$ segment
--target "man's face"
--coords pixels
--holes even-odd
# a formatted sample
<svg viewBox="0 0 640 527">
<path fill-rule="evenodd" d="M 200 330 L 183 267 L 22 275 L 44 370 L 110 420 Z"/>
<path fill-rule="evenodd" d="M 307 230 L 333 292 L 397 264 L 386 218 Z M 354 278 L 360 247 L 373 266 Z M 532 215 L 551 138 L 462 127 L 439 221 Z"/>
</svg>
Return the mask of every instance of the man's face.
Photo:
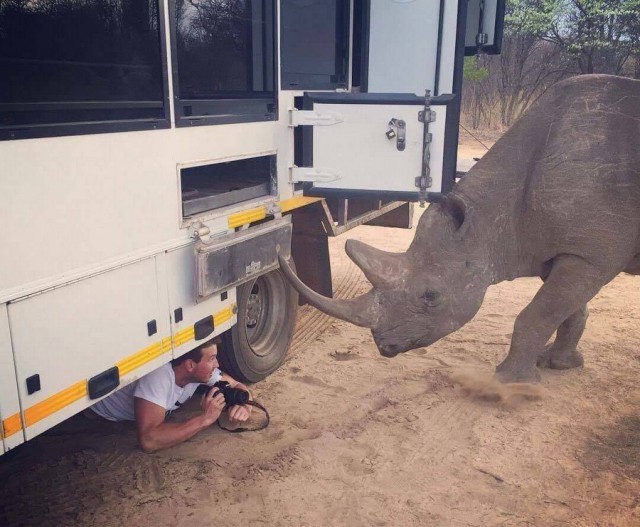
<svg viewBox="0 0 640 527">
<path fill-rule="evenodd" d="M 202 358 L 198 363 L 194 363 L 194 368 L 192 372 L 193 378 L 193 382 L 207 383 L 210 379 L 214 369 L 219 366 L 217 359 L 217 346 L 214 344 L 202 349 Z"/>
</svg>

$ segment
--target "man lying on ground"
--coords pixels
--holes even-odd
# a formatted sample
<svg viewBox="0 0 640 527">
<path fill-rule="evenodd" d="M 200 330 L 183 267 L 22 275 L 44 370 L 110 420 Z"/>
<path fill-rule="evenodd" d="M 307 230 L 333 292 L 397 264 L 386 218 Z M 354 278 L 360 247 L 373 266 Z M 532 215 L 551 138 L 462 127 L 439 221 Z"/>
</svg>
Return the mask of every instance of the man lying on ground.
<svg viewBox="0 0 640 527">
<path fill-rule="evenodd" d="M 218 339 L 214 338 L 178 358 L 171 361 L 92 406 L 88 411 L 110 421 L 118 421 L 131 420 L 136 422 L 140 444 L 143 450 L 148 453 L 173 446 L 185 441 L 217 421 L 225 406 L 224 396 L 216 387 L 212 388 L 203 397 L 201 403 L 202 413 L 184 422 L 176 423 L 165 421 L 166 415 L 179 407 L 191 398 L 200 384 L 211 386 L 221 380 L 229 382 L 230 386 L 250 391 L 245 386 L 218 369 L 217 352 Z M 245 422 L 250 416 L 250 406 L 237 405 L 228 409 L 229 418 L 232 423 Z"/>
</svg>

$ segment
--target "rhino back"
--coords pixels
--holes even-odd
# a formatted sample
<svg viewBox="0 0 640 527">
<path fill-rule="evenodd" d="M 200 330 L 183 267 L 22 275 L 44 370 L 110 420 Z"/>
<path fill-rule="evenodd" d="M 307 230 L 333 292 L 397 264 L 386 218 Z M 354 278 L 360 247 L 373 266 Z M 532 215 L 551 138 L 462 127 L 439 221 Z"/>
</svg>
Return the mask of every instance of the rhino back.
<svg viewBox="0 0 640 527">
<path fill-rule="evenodd" d="M 529 257 L 535 266 L 563 253 L 577 254 L 602 267 L 611 267 L 612 272 L 619 272 L 640 249 L 640 81 L 605 75 L 589 75 L 570 79 L 554 86 L 510 129 L 456 187 L 455 191 L 474 203 L 485 229 L 490 231 L 497 221 L 508 221 L 515 248 L 525 257 Z"/>
</svg>

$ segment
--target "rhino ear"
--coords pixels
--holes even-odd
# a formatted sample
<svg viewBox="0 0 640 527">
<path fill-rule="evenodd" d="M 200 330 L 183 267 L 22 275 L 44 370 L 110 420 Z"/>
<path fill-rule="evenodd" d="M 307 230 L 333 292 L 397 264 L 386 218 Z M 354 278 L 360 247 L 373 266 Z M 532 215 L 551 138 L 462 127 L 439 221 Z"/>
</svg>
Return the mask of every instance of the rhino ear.
<svg viewBox="0 0 640 527">
<path fill-rule="evenodd" d="M 455 233 L 457 238 L 461 238 L 465 236 L 470 224 L 470 218 L 471 208 L 464 198 L 452 192 L 443 197 L 440 204 L 442 212 L 450 218 L 454 227 Z"/>
</svg>

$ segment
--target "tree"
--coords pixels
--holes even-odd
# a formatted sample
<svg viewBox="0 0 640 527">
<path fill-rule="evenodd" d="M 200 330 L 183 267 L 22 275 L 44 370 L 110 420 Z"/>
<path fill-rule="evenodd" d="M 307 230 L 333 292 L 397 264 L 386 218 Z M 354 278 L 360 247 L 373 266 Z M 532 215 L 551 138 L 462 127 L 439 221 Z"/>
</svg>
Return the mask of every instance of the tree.
<svg viewBox="0 0 640 527">
<path fill-rule="evenodd" d="M 550 26 L 554 16 L 556 7 L 553 2 L 546 0 L 511 0 L 507 2 L 505 17 L 505 34 L 503 40 L 502 52 L 497 61 L 497 90 L 499 94 L 500 121 L 503 126 L 509 126 L 540 96 L 551 86 L 569 74 L 559 46 L 548 42 L 542 38 Z"/>
<path fill-rule="evenodd" d="M 583 74 L 596 73 L 622 74 L 626 63 L 631 57 L 640 55 L 640 0 L 545 0 L 546 12 L 552 17 L 548 30 L 542 34 L 542 38 L 561 47 L 573 61 L 579 73 Z"/>
<path fill-rule="evenodd" d="M 568 75 L 566 63 L 558 45 L 544 40 L 553 22 L 557 7 L 556 2 L 548 0 L 508 0 L 506 5 L 504 34 L 501 54 L 497 56 L 481 55 L 475 59 L 475 71 L 470 62 L 465 63 L 464 109 L 474 128 L 478 127 L 480 120 L 486 125 L 492 121 L 494 116 L 499 118 L 499 123 L 505 127 L 509 126 L 543 93 L 552 85 Z M 485 71 L 487 75 L 478 79 L 478 71 Z"/>
<path fill-rule="evenodd" d="M 503 126 L 509 126 L 541 95 L 552 85 L 568 76 L 589 73 L 605 73 L 640 77 L 640 0 L 506 0 L 505 29 L 501 55 L 479 59 L 489 72 L 488 78 L 480 82 L 472 79 L 465 86 L 465 110 L 475 124 L 481 109 L 485 119 L 487 101 L 494 101 Z"/>
<path fill-rule="evenodd" d="M 490 125 L 491 117 L 491 109 L 493 105 L 492 96 L 492 92 L 489 88 L 489 68 L 483 63 L 486 63 L 486 56 L 480 55 L 474 57 L 465 57 L 464 66 L 464 77 L 463 104 L 467 114 L 471 119 L 471 126 L 475 129 L 479 128 L 481 124 Z"/>
</svg>

